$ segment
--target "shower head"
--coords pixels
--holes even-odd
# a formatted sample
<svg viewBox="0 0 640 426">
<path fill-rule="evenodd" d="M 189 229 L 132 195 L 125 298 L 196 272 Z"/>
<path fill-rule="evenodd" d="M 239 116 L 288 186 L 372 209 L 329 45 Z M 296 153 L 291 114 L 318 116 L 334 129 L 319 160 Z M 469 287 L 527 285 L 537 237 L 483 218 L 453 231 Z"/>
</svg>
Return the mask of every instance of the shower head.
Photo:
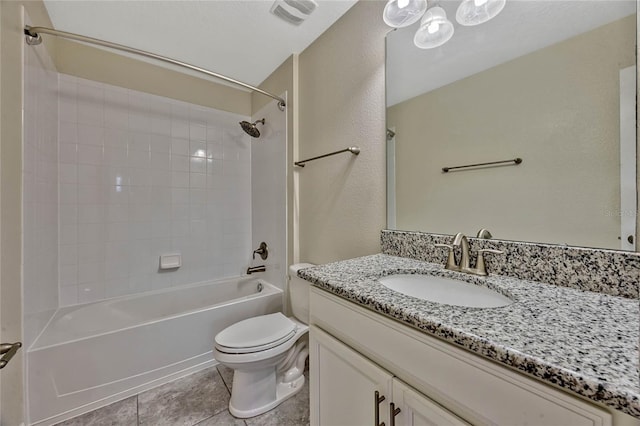
<svg viewBox="0 0 640 426">
<path fill-rule="evenodd" d="M 260 135 L 260 131 L 256 128 L 257 123 L 265 124 L 265 120 L 263 117 L 263 119 L 255 121 L 254 123 L 251 123 L 247 121 L 242 121 L 239 123 L 244 131 L 249 135 L 254 138 L 258 138 Z"/>
</svg>

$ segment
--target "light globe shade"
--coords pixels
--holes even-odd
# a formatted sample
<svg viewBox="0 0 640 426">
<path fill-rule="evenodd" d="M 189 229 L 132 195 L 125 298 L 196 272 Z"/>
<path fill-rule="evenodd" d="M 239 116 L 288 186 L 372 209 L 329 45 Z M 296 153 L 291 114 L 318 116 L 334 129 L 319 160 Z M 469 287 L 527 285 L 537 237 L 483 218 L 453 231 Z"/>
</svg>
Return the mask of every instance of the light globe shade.
<svg viewBox="0 0 640 426">
<path fill-rule="evenodd" d="M 506 0 L 463 0 L 456 12 L 456 19 L 458 23 L 464 26 L 472 26 L 484 23 L 498 15 L 502 11 L 506 4 Z"/>
<path fill-rule="evenodd" d="M 400 28 L 408 26 L 418 21 L 427 9 L 427 0 L 389 0 L 385 6 L 383 14 L 383 20 L 388 25 L 395 28 Z"/>
<path fill-rule="evenodd" d="M 441 7 L 437 6 L 427 10 L 423 17 L 419 28 L 414 37 L 414 44 L 421 49 L 428 49 L 440 46 L 447 42 L 453 36 L 454 28 L 452 22 L 447 19 L 445 10 Z"/>
</svg>

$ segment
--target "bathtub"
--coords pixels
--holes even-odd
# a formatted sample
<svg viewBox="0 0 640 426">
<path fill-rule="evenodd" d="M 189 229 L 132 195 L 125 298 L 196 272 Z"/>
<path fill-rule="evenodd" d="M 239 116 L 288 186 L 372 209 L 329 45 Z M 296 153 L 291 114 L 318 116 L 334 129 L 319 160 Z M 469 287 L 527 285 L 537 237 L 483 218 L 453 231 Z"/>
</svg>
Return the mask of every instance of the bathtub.
<svg viewBox="0 0 640 426">
<path fill-rule="evenodd" d="M 214 336 L 225 327 L 248 317 L 282 311 L 283 291 L 260 279 L 242 277 L 206 283 L 62 308 L 57 311 L 47 326 L 27 352 L 27 387 L 29 424 L 51 425 L 207 367 L 217 364 L 212 354 Z"/>
</svg>

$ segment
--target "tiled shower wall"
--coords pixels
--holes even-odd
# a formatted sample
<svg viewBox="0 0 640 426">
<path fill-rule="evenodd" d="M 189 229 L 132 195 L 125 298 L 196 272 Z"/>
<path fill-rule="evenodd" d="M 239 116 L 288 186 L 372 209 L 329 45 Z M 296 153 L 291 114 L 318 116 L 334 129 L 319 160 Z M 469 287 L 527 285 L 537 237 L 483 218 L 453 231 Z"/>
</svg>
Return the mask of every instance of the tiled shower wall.
<svg viewBox="0 0 640 426">
<path fill-rule="evenodd" d="M 24 343 L 27 348 L 46 324 L 58 305 L 58 196 L 57 177 L 58 173 L 57 152 L 58 113 L 57 102 L 58 78 L 54 65 L 44 46 L 28 46 L 24 44 L 24 50 L 23 163 L 22 167 L 23 191 L 23 306 L 25 322 L 24 327 Z"/>
<path fill-rule="evenodd" d="M 244 272 L 251 257 L 251 177 L 250 138 L 240 128 L 238 121 L 248 119 L 242 116 L 61 74 L 59 103 L 60 261 L 60 306 L 238 275 Z M 183 266 L 176 271 L 159 272 L 159 255 L 168 253 L 181 253 Z"/>
<path fill-rule="evenodd" d="M 261 135 L 252 147 L 252 229 L 253 249 L 257 248 L 263 241 L 267 243 L 269 248 L 269 254 L 267 260 L 262 260 L 258 255 L 251 265 L 266 265 L 266 273 L 259 275 L 264 279 L 282 289 L 286 289 L 287 263 L 287 208 L 287 157 L 286 112 L 280 110 L 275 102 L 270 102 L 262 108 L 252 117 L 252 121 L 265 118 L 265 125 L 259 125 Z"/>
</svg>

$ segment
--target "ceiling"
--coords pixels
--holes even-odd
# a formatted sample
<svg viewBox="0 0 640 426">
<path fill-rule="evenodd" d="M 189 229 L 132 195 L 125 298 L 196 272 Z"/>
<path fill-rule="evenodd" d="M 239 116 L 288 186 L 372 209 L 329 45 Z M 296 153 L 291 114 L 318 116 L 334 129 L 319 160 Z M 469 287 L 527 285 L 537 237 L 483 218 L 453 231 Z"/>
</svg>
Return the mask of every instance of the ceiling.
<svg viewBox="0 0 640 426">
<path fill-rule="evenodd" d="M 387 37 L 387 106 L 392 105 L 477 73 L 510 60 L 622 18 L 636 12 L 636 0 L 555 0 L 551 1 L 535 0 L 508 0 L 504 9 L 497 17 L 483 24 L 472 27 L 461 26 L 455 22 L 455 13 L 460 1 L 442 0 L 440 4 L 446 10 L 448 19 L 454 23 L 455 31 L 453 37 L 441 47 L 425 50 L 417 48 L 413 43 L 413 37 L 420 23 L 390 33 Z"/>
<path fill-rule="evenodd" d="M 305 22 L 298 26 L 287 23 L 269 12 L 273 0 L 247 0 L 99 1 L 88 0 L 76 1 L 43 0 L 55 29 L 66 31 L 125 45 L 183 61 L 233 78 L 257 86 L 293 53 L 300 53 L 349 9 L 357 0 L 316 0 L 318 6 Z"/>
</svg>

